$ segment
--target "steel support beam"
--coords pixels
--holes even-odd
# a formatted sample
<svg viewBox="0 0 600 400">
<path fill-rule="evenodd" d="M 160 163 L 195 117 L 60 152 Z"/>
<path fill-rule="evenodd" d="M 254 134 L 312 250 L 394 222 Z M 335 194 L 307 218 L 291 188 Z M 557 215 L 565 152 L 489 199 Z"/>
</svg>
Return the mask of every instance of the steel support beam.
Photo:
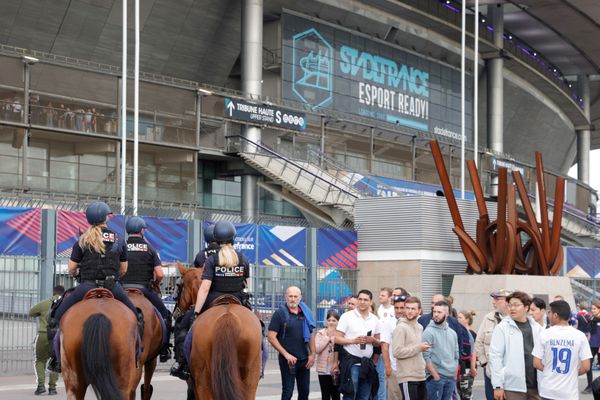
<svg viewBox="0 0 600 400">
<path fill-rule="evenodd" d="M 250 99 L 262 96 L 262 90 L 263 12 L 263 0 L 242 0 L 242 35 L 241 40 L 242 44 L 241 55 L 242 83 L 242 91 Z M 258 176 L 247 174 L 241 177 L 241 212 L 242 220 L 248 222 L 254 219 L 258 213 Z M 243 135 L 248 139 L 258 144 L 261 140 L 261 128 L 246 125 L 243 130 Z M 245 152 L 257 152 L 256 147 L 246 141 Z"/>
<path fill-rule="evenodd" d="M 590 129 L 582 129 L 576 131 L 577 137 L 577 179 L 589 185 L 590 171 L 590 159 L 591 137 L 591 133 Z M 585 116 L 588 121 L 590 120 L 590 92 L 589 77 L 583 75 L 578 77 L 578 91 L 581 95 L 583 102 L 583 109 Z"/>
</svg>

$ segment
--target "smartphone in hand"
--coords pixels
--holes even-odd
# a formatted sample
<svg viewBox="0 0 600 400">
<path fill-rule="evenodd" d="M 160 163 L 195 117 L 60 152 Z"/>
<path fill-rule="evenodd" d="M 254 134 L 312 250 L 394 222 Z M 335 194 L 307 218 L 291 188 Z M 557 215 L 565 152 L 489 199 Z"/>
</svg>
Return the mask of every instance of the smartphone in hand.
<svg viewBox="0 0 600 400">
<path fill-rule="evenodd" d="M 365 350 L 366 348 L 366 344 L 361 344 L 360 347 L 361 350 Z M 372 330 L 368 331 L 366 336 L 370 336 L 372 335 L 372 331 L 370 331 Z"/>
</svg>

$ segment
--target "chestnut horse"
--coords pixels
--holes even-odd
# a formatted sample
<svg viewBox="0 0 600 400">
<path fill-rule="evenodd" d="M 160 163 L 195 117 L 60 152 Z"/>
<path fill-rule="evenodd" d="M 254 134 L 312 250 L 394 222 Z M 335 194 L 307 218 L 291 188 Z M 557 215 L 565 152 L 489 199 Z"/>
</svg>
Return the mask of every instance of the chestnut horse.
<svg viewBox="0 0 600 400">
<path fill-rule="evenodd" d="M 228 400 L 255 399 L 261 371 L 261 346 L 262 336 L 260 322 L 250 309 L 238 304 L 225 304 L 212 307 L 203 312 L 194 322 L 191 328 L 193 337 L 189 366 L 196 398 L 204 400 Z M 187 310 L 195 300 L 200 283 L 200 271 L 196 269 L 187 269 L 178 263 L 179 270 L 183 278 L 183 286 L 177 306 L 180 310 Z"/>
<path fill-rule="evenodd" d="M 150 383 L 157 364 L 157 358 L 160 352 L 162 345 L 162 328 L 161 323 L 151 302 L 146 298 L 142 292 L 136 289 L 125 288 L 128 296 L 134 305 L 142 310 L 144 317 L 144 333 L 142 339 L 142 351 L 140 356 L 139 365 L 143 366 L 144 377 L 144 381 L 140 388 L 142 400 L 150 400 L 154 389 Z M 140 382 L 142 375 L 142 368 L 138 368 L 136 376 L 136 383 Z"/>
<path fill-rule="evenodd" d="M 113 297 L 111 293 L 100 288 L 99 295 L 108 297 L 93 297 L 82 301 L 74 305 L 65 313 L 60 322 L 60 353 L 63 377 L 68 400 L 84 400 L 87 387 L 91 385 L 98 399 L 118 400 L 135 399 L 135 390 L 137 386 L 136 376 L 137 372 L 136 363 L 137 349 L 139 344 L 136 318 L 129 308 Z"/>
</svg>

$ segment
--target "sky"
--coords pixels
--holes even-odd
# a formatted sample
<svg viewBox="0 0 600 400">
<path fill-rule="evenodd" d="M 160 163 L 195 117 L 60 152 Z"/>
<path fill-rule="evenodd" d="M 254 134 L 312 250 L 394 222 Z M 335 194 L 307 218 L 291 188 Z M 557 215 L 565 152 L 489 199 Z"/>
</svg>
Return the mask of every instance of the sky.
<svg viewBox="0 0 600 400">
<path fill-rule="evenodd" d="M 600 193 L 600 174 L 595 173 L 600 170 L 600 150 L 592 150 L 590 156 L 590 186 Z M 569 171 L 569 176 L 574 177 L 572 178 L 577 178 L 577 163 Z"/>
</svg>

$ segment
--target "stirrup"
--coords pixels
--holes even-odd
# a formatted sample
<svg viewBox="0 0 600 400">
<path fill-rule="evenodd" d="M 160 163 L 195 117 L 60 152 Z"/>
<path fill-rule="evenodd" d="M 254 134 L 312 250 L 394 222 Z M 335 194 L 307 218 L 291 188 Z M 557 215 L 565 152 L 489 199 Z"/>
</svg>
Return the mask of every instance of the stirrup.
<svg viewBox="0 0 600 400">
<path fill-rule="evenodd" d="M 50 373 L 51 372 L 61 373 L 61 368 L 60 361 L 56 355 L 50 356 L 47 365 L 47 369 Z"/>
</svg>

